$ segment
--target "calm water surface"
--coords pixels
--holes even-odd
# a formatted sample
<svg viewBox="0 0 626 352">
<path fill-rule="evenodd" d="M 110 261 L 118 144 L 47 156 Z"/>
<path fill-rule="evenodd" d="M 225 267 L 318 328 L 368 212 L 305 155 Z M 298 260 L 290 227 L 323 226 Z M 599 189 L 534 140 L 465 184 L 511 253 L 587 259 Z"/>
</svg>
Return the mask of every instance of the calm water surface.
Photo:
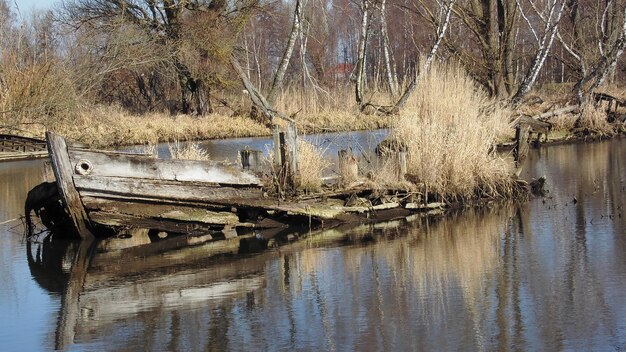
<svg viewBox="0 0 626 352">
<path fill-rule="evenodd" d="M 0 163 L 0 286 L 0 351 L 68 349 L 73 350 L 421 350 L 626 350 L 626 215 L 623 208 L 626 198 L 626 140 L 592 144 L 547 147 L 528 156 L 525 177 L 546 175 L 548 195 L 520 205 L 504 205 L 450 215 L 440 221 L 414 219 L 276 238 L 268 242 L 250 239 L 177 248 L 175 238 L 147 244 L 145 233 L 92 244 L 50 241 L 39 235 L 37 243 L 25 242 L 20 216 L 27 191 L 43 180 L 42 162 Z"/>
</svg>

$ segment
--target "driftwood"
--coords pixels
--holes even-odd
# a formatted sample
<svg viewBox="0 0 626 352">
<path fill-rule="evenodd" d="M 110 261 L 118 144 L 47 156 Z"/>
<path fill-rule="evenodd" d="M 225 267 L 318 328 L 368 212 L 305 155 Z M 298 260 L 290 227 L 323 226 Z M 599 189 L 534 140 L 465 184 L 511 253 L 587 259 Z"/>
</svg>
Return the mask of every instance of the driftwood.
<svg viewBox="0 0 626 352">
<path fill-rule="evenodd" d="M 532 118 L 536 120 L 545 120 L 550 118 L 556 116 L 568 113 L 574 112 L 579 109 L 579 105 L 570 105 L 565 107 L 545 112 L 544 113 L 533 116 Z"/>
</svg>

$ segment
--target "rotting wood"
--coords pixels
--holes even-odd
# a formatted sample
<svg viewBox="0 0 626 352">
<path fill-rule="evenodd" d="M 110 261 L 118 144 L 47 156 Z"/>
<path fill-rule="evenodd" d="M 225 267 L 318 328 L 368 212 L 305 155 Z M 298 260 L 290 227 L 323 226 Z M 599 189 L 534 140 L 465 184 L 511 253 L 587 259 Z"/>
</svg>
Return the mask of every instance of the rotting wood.
<svg viewBox="0 0 626 352">
<path fill-rule="evenodd" d="M 75 228 L 82 239 L 92 239 L 93 236 L 89 229 L 90 225 L 89 219 L 85 211 L 78 192 L 75 187 L 72 176 L 72 165 L 67 150 L 67 146 L 64 139 L 48 131 L 46 134 L 48 149 L 52 163 L 52 168 L 56 178 L 59 191 L 62 196 L 62 201 Z"/>
<path fill-rule="evenodd" d="M 38 139 L 19 136 L 3 134 L 0 134 L 0 152 L 45 152 L 47 149 L 46 141 Z"/>
<path fill-rule="evenodd" d="M 46 141 L 32 138 L 10 135 L 4 134 L 0 134 L 0 161 L 11 161 L 46 157 L 48 155 Z"/>
<path fill-rule="evenodd" d="M 425 204 L 415 203 L 409 203 L 405 204 L 405 209 L 418 210 L 430 210 L 441 209 L 445 208 L 445 204 L 440 202 L 434 202 L 423 205 Z"/>
<path fill-rule="evenodd" d="M 115 213 L 127 214 L 158 219 L 166 219 L 178 221 L 196 222 L 217 225 L 235 225 L 239 224 L 239 218 L 235 213 L 222 211 L 214 211 L 197 207 L 165 205 L 163 204 L 149 204 L 138 202 L 118 201 L 114 201 L 90 197 L 83 197 L 83 202 L 86 208 L 91 211 L 101 211 Z"/>
<path fill-rule="evenodd" d="M 400 203 L 396 202 L 390 202 L 388 203 L 380 204 L 375 206 L 367 207 L 357 206 L 340 208 L 340 210 L 342 210 L 349 213 L 365 213 L 373 211 L 387 210 L 391 209 L 398 208 L 400 207 Z"/>
<path fill-rule="evenodd" d="M 244 170 L 249 170 L 255 172 L 257 172 L 261 170 L 262 151 L 247 148 L 240 151 L 241 165 Z"/>
<path fill-rule="evenodd" d="M 92 221 L 105 226 L 114 227 L 131 226 L 139 228 L 147 228 L 176 233 L 201 234 L 216 232 L 215 226 L 208 225 L 203 223 L 185 222 L 162 219 L 156 219 L 113 212 L 98 211 L 89 212 Z"/>
<path fill-rule="evenodd" d="M 528 152 L 529 148 L 528 138 L 529 136 L 530 126 L 527 124 L 518 124 L 516 127 L 515 144 L 513 152 L 515 163 L 517 168 L 525 158 Z"/>
<path fill-rule="evenodd" d="M 76 186 L 83 196 L 107 196 L 113 198 L 117 195 L 134 197 L 151 198 L 157 200 L 162 199 L 185 200 L 218 204 L 236 204 L 236 199 L 258 199 L 262 197 L 263 193 L 260 187 L 235 187 L 227 184 L 223 185 L 217 184 L 213 186 L 209 183 L 155 180 L 114 177 L 76 176 L 75 181 Z"/>
<path fill-rule="evenodd" d="M 173 160 L 157 159 L 147 155 L 129 154 L 101 151 L 94 151 L 70 148 L 70 159 L 74 169 L 82 169 L 82 174 L 93 176 L 104 176 L 183 181 L 197 181 L 235 184 L 260 186 L 262 182 L 254 175 L 243 171 L 235 165 L 228 166 L 216 162 L 187 160 Z"/>
</svg>

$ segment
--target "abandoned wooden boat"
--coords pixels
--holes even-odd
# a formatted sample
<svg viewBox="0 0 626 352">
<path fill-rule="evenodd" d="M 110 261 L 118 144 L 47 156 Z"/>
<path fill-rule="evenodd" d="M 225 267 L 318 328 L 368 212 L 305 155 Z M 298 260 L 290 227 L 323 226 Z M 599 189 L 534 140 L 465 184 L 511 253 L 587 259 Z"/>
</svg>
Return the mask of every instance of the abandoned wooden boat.
<svg viewBox="0 0 626 352">
<path fill-rule="evenodd" d="M 25 210 L 27 216 L 33 209 L 37 213 L 48 205 L 63 205 L 62 211 L 47 211 L 48 215 L 67 214 L 73 229 L 81 238 L 90 238 L 95 235 L 107 235 L 122 228 L 147 228 L 169 232 L 224 239 L 265 229 L 279 230 L 295 225 L 311 228 L 321 225 L 326 227 L 347 222 L 367 222 L 387 220 L 422 211 L 439 212 L 446 205 L 439 203 L 413 202 L 415 194 L 379 194 L 370 189 L 349 189 L 312 196 L 292 197 L 268 196 L 260 177 L 240 166 L 213 161 L 167 160 L 155 158 L 151 155 L 92 150 L 67 144 L 63 137 L 47 132 L 48 148 L 56 183 L 38 185 L 29 194 Z M 59 224 L 57 220 L 47 221 L 41 218 L 46 226 Z M 369 199 L 361 198 L 368 195 Z"/>
<path fill-rule="evenodd" d="M 4 134 L 0 134 L 0 161 L 10 161 L 40 158 L 46 157 L 48 155 L 46 145 L 46 141 L 38 139 L 12 135 Z"/>
<path fill-rule="evenodd" d="M 78 234 L 85 239 L 98 232 L 98 224 L 110 227 L 121 226 L 154 227 L 169 231 L 185 232 L 218 230 L 230 237 L 237 227 L 249 227 L 254 225 L 240 221 L 240 217 L 245 220 L 245 216 L 232 207 L 250 204 L 263 197 L 262 183 L 257 176 L 232 165 L 210 161 L 169 160 L 157 159 L 150 155 L 93 150 L 68 145 L 62 137 L 49 132 L 45 135 L 59 196 Z"/>
</svg>

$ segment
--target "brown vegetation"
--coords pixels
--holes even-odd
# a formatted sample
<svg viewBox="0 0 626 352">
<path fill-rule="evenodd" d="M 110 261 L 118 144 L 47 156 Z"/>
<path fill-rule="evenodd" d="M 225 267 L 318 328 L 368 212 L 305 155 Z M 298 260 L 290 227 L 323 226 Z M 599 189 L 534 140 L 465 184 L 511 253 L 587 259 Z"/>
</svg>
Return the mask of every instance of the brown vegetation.
<svg viewBox="0 0 626 352">
<path fill-rule="evenodd" d="M 407 113 L 400 116 L 392 131 L 392 138 L 402 142 L 408 148 L 408 175 L 414 181 L 424 185 L 430 192 L 439 194 L 446 198 L 453 197 L 470 198 L 475 195 L 486 196 L 508 195 L 512 192 L 511 181 L 506 162 L 494 153 L 491 149 L 501 135 L 509 133 L 510 129 L 509 120 L 510 112 L 501 106 L 478 87 L 474 80 L 457 64 L 441 65 L 437 64 L 421 79 L 413 108 L 407 109 Z"/>
</svg>

